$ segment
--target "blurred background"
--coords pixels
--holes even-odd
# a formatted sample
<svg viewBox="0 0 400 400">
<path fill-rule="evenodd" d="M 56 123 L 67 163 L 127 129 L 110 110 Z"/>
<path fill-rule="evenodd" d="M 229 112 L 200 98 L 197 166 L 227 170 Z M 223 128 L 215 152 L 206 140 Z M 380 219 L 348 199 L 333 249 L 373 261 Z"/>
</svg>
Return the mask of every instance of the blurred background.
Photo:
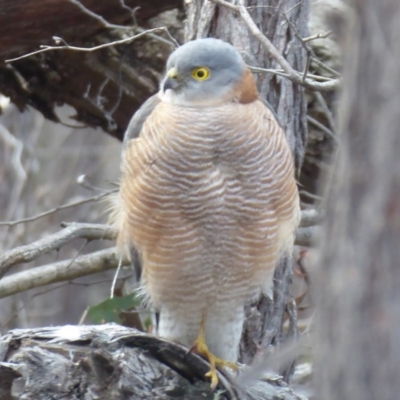
<svg viewBox="0 0 400 400">
<path fill-rule="evenodd" d="M 99 134 L 99 130 L 85 127 L 77 129 L 78 123 L 69 117 L 75 113 L 69 106 L 58 107 L 57 112 L 62 123 L 54 123 L 45 119 L 41 113 L 31 108 L 22 113 L 4 96 L 0 96 L 1 107 L 4 112 L 0 117 L 0 221 L 12 221 L 34 216 L 58 206 L 92 197 L 112 188 L 118 182 L 121 142 L 109 135 Z M 20 293 L 0 300 L 0 332 L 4 334 L 10 329 L 63 324 L 77 324 L 87 306 L 96 304 L 108 297 L 114 270 L 82 278 L 63 284 L 58 283 Z M 17 246 L 27 244 L 60 230 L 61 222 L 107 222 L 107 204 L 103 199 L 58 211 L 35 221 L 18 224 L 12 227 L 0 226 L 0 254 Z M 78 239 L 62 247 L 59 251 L 44 255 L 33 262 L 14 267 L 13 273 L 64 259 L 69 259 L 114 245 L 108 241 L 97 241 L 86 243 L 86 240 Z M 80 175 L 85 175 L 89 184 L 101 190 L 85 188 L 76 181 Z"/>
</svg>

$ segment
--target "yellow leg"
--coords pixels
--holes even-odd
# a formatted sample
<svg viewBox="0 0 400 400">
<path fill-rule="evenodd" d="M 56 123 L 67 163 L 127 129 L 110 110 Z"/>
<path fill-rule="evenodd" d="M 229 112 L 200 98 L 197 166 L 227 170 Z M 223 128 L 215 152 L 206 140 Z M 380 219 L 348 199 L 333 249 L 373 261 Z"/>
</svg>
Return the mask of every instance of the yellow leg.
<svg viewBox="0 0 400 400">
<path fill-rule="evenodd" d="M 211 368 L 209 372 L 207 372 L 205 376 L 211 379 L 211 389 L 215 389 L 218 383 L 217 367 L 228 367 L 237 370 L 238 368 L 236 364 L 232 362 L 226 361 L 215 356 L 210 352 L 206 343 L 205 336 L 205 319 L 203 318 L 201 325 L 199 334 L 190 351 L 191 352 L 195 352 L 202 356 L 210 362 Z"/>
</svg>

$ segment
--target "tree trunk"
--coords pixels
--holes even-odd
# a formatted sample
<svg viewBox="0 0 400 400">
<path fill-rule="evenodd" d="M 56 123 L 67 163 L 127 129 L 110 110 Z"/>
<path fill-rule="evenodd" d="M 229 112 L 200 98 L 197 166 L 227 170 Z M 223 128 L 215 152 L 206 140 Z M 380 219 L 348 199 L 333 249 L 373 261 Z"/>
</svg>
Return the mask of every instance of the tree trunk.
<svg viewBox="0 0 400 400">
<path fill-rule="evenodd" d="M 226 7 L 217 5 L 207 0 L 194 0 L 187 3 L 187 12 L 188 16 L 185 26 L 185 41 L 211 36 L 230 42 L 239 50 L 247 63 L 252 66 L 264 68 L 280 68 L 276 62 L 272 60 L 257 38 L 250 33 L 243 20 L 233 11 Z M 309 0 L 299 2 L 295 0 L 282 1 L 270 0 L 249 0 L 245 2 L 253 19 L 259 28 L 285 57 L 292 67 L 300 72 L 304 69 L 306 61 L 306 53 L 297 34 L 303 37 L 308 36 Z M 285 78 L 276 75 L 263 73 L 256 76 L 256 82 L 262 98 L 267 101 L 277 116 L 279 121 L 285 132 L 295 158 L 298 173 L 302 163 L 307 134 L 306 109 L 307 105 L 304 95 L 304 89 Z"/>
<path fill-rule="evenodd" d="M 318 268 L 320 272 L 315 283 L 318 303 L 316 368 L 317 398 L 327 400 L 367 400 L 371 399 L 388 400 L 398 399 L 400 395 L 400 355 L 399 348 L 400 314 L 399 310 L 400 298 L 400 115 L 399 111 L 400 91 L 400 48 L 399 44 L 400 26 L 400 4 L 397 0 L 361 1 L 351 1 L 354 11 L 353 19 L 346 25 L 343 20 L 337 30 L 346 32 L 342 39 L 344 59 L 344 78 L 341 105 L 341 144 L 327 202 L 327 216 Z"/>
<path fill-rule="evenodd" d="M 271 345 L 279 345 L 287 337 L 296 337 L 296 321 L 291 321 L 290 329 L 284 333 L 283 328 L 284 313 L 290 300 L 288 294 L 292 268 L 290 258 L 284 258 L 274 274 L 274 299 L 263 296 L 260 301 L 247 309 L 247 318 L 241 344 L 241 361 L 249 364 L 256 354 Z M 243 20 L 232 9 L 208 1 L 194 0 L 187 3 L 188 17 L 185 26 L 185 41 L 208 36 L 216 37 L 228 41 L 237 47 L 249 65 L 264 68 L 279 68 L 271 59 L 257 38 L 250 33 Z M 308 33 L 307 27 L 309 8 L 309 1 L 300 2 L 293 0 L 278 3 L 274 0 L 249 0 L 246 4 L 259 29 L 265 34 L 296 70 L 303 71 L 306 63 L 306 53 L 297 35 L 305 38 Z M 303 87 L 294 84 L 288 79 L 271 74 L 259 74 L 256 78 L 261 97 L 269 103 L 270 108 L 275 111 L 278 120 L 285 132 L 293 153 L 298 173 L 303 160 L 307 134 L 306 115 L 306 103 Z M 285 373 L 287 380 L 291 372 L 290 366 Z M 296 313 L 288 313 L 293 318 Z"/>
</svg>

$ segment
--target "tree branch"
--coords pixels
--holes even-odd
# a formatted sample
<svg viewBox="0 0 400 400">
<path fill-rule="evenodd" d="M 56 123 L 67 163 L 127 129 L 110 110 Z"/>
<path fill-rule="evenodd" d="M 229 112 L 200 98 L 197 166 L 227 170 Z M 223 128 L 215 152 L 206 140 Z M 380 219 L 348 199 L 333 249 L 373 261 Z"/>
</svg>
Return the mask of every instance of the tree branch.
<svg viewBox="0 0 400 400">
<path fill-rule="evenodd" d="M 319 82 L 309 79 L 303 79 L 303 75 L 293 69 L 283 56 L 271 42 L 259 29 L 253 20 L 247 9 L 241 0 L 241 5 L 236 6 L 229 3 L 224 0 L 210 0 L 211 2 L 228 8 L 238 13 L 251 33 L 258 39 L 261 44 L 268 52 L 275 61 L 282 67 L 283 71 L 287 74 L 287 78 L 293 82 L 312 90 L 325 91 L 330 91 L 336 89 L 340 86 L 340 79 L 335 79 L 325 82 Z"/>
<path fill-rule="evenodd" d="M 115 238 L 115 231 L 108 225 L 72 223 L 67 225 L 67 227 L 61 231 L 24 246 L 17 247 L 7 252 L 0 257 L 0 279 L 6 274 L 13 265 L 29 262 L 34 260 L 40 256 L 60 248 L 66 244 L 78 238 L 83 238 L 89 240 L 111 240 Z M 23 274 L 27 274 L 26 270 Z"/>
<path fill-rule="evenodd" d="M 13 221 L 0 221 L 0 226 L 14 226 L 22 223 L 31 222 L 35 221 L 46 216 L 50 215 L 59 211 L 91 202 L 97 201 L 116 191 L 112 190 L 95 196 L 74 202 L 65 204 L 58 206 L 46 211 L 28 218 L 20 219 Z M 1 267 L 1 262 L 0 265 Z"/>
<path fill-rule="evenodd" d="M 110 225 L 100 224 L 71 223 L 65 224 L 66 228 L 56 233 L 41 239 L 28 245 L 17 247 L 7 252 L 0 257 L 0 298 L 55 282 L 65 281 L 118 267 L 118 260 L 114 248 L 71 259 L 66 260 L 53 264 L 37 267 L 30 270 L 17 273 L 7 277 L 3 276 L 15 265 L 30 262 L 45 254 L 58 249 L 76 239 L 80 238 L 88 241 L 95 240 L 115 240 L 116 232 Z M 302 220 L 299 228 L 296 233 L 295 244 L 301 246 L 308 247 L 313 246 L 319 233 L 319 226 L 311 226 L 320 222 L 320 214 L 314 210 L 304 210 L 302 214 Z M 128 265 L 128 260 L 122 260 L 122 266 Z"/>
<path fill-rule="evenodd" d="M 168 29 L 164 27 L 159 27 L 157 28 L 151 29 L 143 31 L 140 33 L 131 37 L 126 38 L 108 43 L 103 44 L 89 48 L 80 47 L 72 46 L 68 45 L 62 38 L 56 36 L 52 37 L 56 44 L 63 43 L 63 45 L 54 46 L 40 45 L 41 49 L 35 51 L 12 59 L 5 60 L 6 63 L 9 63 L 41 53 L 49 51 L 64 50 L 68 50 L 84 52 L 91 52 L 117 45 L 128 43 L 149 34 L 159 32 L 164 32 Z"/>
<path fill-rule="evenodd" d="M 108 270 L 115 269 L 118 265 L 119 260 L 117 255 L 116 248 L 111 248 L 86 255 L 78 257 L 71 264 L 71 260 L 67 260 L 39 267 L 29 270 L 20 272 L 4 278 L 0 282 L 0 298 L 2 298 L 34 288 L 54 283 L 73 279 Z M 122 265 L 128 265 L 128 261 L 124 259 Z"/>
</svg>

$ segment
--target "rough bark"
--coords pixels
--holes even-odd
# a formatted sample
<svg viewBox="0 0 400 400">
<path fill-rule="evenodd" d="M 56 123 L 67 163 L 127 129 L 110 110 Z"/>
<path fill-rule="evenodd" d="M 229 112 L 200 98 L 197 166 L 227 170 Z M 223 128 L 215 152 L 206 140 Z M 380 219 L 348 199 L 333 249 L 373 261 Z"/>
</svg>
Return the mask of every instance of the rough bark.
<svg viewBox="0 0 400 400">
<path fill-rule="evenodd" d="M 343 399 L 362 400 L 376 399 L 385 400 L 399 398 L 400 388 L 399 372 L 400 368 L 399 336 L 400 328 L 400 272 L 399 268 L 400 256 L 400 114 L 398 108 L 400 97 L 400 24 L 400 5 L 397 0 L 355 1 L 350 2 L 354 9 L 354 18 L 339 23 L 338 30 L 345 33 L 341 39 L 344 58 L 344 88 L 341 99 L 341 145 L 328 197 L 322 249 L 318 267 L 320 271 L 315 281 L 318 308 L 316 366 L 317 398 L 327 400 Z"/>
<path fill-rule="evenodd" d="M 292 321 L 296 314 L 289 313 L 292 320 L 288 331 L 283 332 L 284 313 L 289 303 L 288 290 L 291 277 L 291 259 L 285 257 L 277 268 L 274 277 L 274 288 L 273 299 L 263 296 L 258 303 L 247 307 L 247 318 L 241 344 L 241 360 L 246 363 L 250 363 L 256 354 L 271 345 L 280 345 L 287 336 L 296 337 L 296 321 Z M 264 68 L 278 68 L 277 64 L 273 62 L 260 43 L 248 30 L 243 20 L 230 8 L 201 0 L 194 0 L 187 4 L 188 19 L 185 28 L 185 39 L 189 40 L 209 36 L 217 37 L 232 43 L 238 48 L 249 65 Z M 271 1 L 252 0 L 246 2 L 253 19 L 261 30 L 285 57 L 294 69 L 302 71 L 306 63 L 306 54 L 297 35 L 306 38 L 309 7 L 309 2 L 293 0 L 282 2 Z M 279 121 L 285 132 L 293 153 L 298 172 L 302 163 L 307 134 L 306 115 L 306 102 L 303 88 L 284 78 L 270 74 L 258 74 L 257 83 L 261 95 L 275 112 Z M 283 372 L 288 380 L 292 370 L 290 366 Z M 287 18 L 296 28 L 296 33 L 291 25 L 287 23 Z"/>
<path fill-rule="evenodd" d="M 278 64 L 272 60 L 260 43 L 249 31 L 244 23 L 237 14 L 230 9 L 204 0 L 195 0 L 188 3 L 187 8 L 188 19 L 185 25 L 185 41 L 202 37 L 211 36 L 225 40 L 235 45 L 241 52 L 245 60 L 249 65 L 263 68 L 279 68 Z M 253 19 L 259 28 L 285 57 L 294 70 L 303 71 L 306 61 L 306 54 L 296 34 L 306 38 L 308 32 L 309 0 L 300 3 L 295 0 L 284 1 L 268 0 L 250 0 L 245 2 Z M 294 155 L 298 172 L 302 163 L 307 134 L 306 109 L 306 101 L 303 88 L 282 77 L 265 73 L 256 75 L 257 86 L 263 99 L 267 100 L 277 116 L 279 121 L 285 132 Z M 296 27 L 297 33 L 293 30 L 292 26 Z M 293 24 L 288 24 L 287 19 Z"/>
<path fill-rule="evenodd" d="M 0 396 L 1 400 L 24 399 L 46 400 L 51 399 L 96 399 L 100 400 L 119 399 L 133 400 L 148 399 L 160 400 L 177 399 L 203 400 L 207 399 L 280 400 L 307 400 L 304 396 L 298 395 L 279 379 L 259 381 L 250 387 L 239 386 L 233 376 L 219 372 L 220 382 L 215 392 L 210 391 L 209 383 L 203 375 L 209 370 L 209 365 L 202 358 L 190 353 L 182 346 L 130 329 L 112 324 L 99 326 L 68 326 L 27 330 L 15 330 L 0 338 Z"/>
<path fill-rule="evenodd" d="M 54 45 L 53 36 L 61 37 L 70 45 L 85 47 L 91 47 L 116 40 L 125 35 L 135 33 L 106 29 L 98 21 L 67 0 L 38 0 L 34 1 L 20 0 L 11 1 L 1 0 L 0 5 L 0 33 L 1 37 L 0 50 L 0 92 L 7 96 L 23 111 L 28 105 L 39 110 L 46 118 L 60 123 L 56 110 L 57 105 L 68 104 L 76 109 L 76 120 L 91 127 L 100 127 L 105 131 L 121 139 L 132 114 L 151 95 L 157 90 L 159 78 L 163 70 L 165 59 L 171 50 L 169 45 L 147 37 L 127 45 L 110 48 L 92 53 L 73 52 L 68 50 L 47 52 L 5 65 L 4 60 L 16 57 L 38 49 L 41 44 Z M 131 12 L 121 6 L 121 2 L 110 0 L 88 0 L 82 2 L 87 8 L 114 24 L 133 25 Z M 159 0 L 150 2 L 145 0 L 127 0 L 126 5 L 132 8 L 140 7 L 135 14 L 137 23 L 144 28 L 152 24 L 146 21 L 164 11 L 181 6 L 181 0 Z M 172 24 L 181 25 L 179 21 L 172 19 Z M 176 27 L 172 26 L 172 32 L 176 32 Z"/>
</svg>

